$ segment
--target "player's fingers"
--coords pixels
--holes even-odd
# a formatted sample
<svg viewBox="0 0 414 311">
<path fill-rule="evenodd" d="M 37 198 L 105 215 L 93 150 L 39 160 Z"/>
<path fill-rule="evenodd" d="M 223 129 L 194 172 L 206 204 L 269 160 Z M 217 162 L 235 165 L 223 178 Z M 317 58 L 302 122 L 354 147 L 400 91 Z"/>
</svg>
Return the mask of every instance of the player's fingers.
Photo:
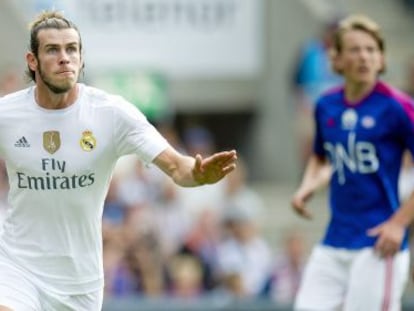
<svg viewBox="0 0 414 311">
<path fill-rule="evenodd" d="M 305 206 L 305 202 L 302 197 L 303 196 L 298 195 L 294 195 L 291 201 L 291 205 L 293 209 L 297 210 L 301 210 L 305 209 L 306 205 Z"/>
<path fill-rule="evenodd" d="M 377 251 L 377 252 L 380 256 L 381 257 L 385 258 L 394 256 L 398 251 L 399 250 L 394 247 L 390 246 L 385 246 L 378 250 Z"/>
<path fill-rule="evenodd" d="M 373 237 L 377 236 L 379 235 L 381 231 L 381 227 L 379 226 L 372 228 L 367 230 L 367 235 Z"/>
<path fill-rule="evenodd" d="M 304 197 L 304 201 L 307 201 L 311 199 L 313 195 L 313 192 L 309 192 L 305 194 Z"/>
<path fill-rule="evenodd" d="M 224 151 L 216 153 L 212 155 L 208 158 L 208 161 L 215 162 L 219 162 L 223 163 L 229 160 L 233 160 L 237 159 L 237 155 L 236 151 L 232 150 L 233 151 Z"/>
<path fill-rule="evenodd" d="M 226 159 L 219 162 L 217 163 L 223 167 L 231 166 L 232 165 L 236 166 L 235 163 L 237 159 L 237 157 L 229 157 L 231 158 L 226 158 Z"/>
<path fill-rule="evenodd" d="M 399 245 L 380 236 L 377 241 L 376 245 L 375 246 L 375 250 L 380 256 L 384 258 L 388 257 L 393 256 L 397 253 L 399 249 Z"/>
<path fill-rule="evenodd" d="M 304 218 L 307 219 L 312 219 L 312 216 L 310 212 L 306 209 L 304 209 L 301 213 L 300 215 Z"/>
<path fill-rule="evenodd" d="M 203 171 L 202 170 L 202 162 L 203 160 L 200 154 L 197 154 L 195 157 L 195 161 L 194 170 L 198 171 L 199 172 Z"/>
<path fill-rule="evenodd" d="M 233 171 L 236 167 L 236 165 L 234 164 L 232 164 L 227 166 L 223 168 L 222 167 L 222 172 L 227 175 L 229 173 Z"/>
<path fill-rule="evenodd" d="M 311 219 L 311 214 L 306 207 L 302 204 L 292 204 L 292 206 L 295 212 L 299 215 L 307 219 Z"/>
</svg>

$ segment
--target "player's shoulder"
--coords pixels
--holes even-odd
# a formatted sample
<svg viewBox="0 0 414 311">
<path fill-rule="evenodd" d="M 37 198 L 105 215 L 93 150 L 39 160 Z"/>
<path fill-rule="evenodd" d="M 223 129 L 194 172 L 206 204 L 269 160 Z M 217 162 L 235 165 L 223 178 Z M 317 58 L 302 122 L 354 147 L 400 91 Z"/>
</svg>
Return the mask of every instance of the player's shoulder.
<svg viewBox="0 0 414 311">
<path fill-rule="evenodd" d="M 344 91 L 343 85 L 339 85 L 331 88 L 322 93 L 320 97 L 318 99 L 316 103 L 316 106 L 329 106 L 333 103 L 337 102 L 343 98 L 343 89 Z"/>
<path fill-rule="evenodd" d="M 121 100 L 121 97 L 119 96 L 114 95 L 102 89 L 97 88 L 92 86 L 81 84 L 82 91 L 83 95 L 87 101 L 89 103 L 96 106 L 104 107 L 114 105 L 116 102 Z"/>
<path fill-rule="evenodd" d="M 396 101 L 400 103 L 411 102 L 412 104 L 413 100 L 412 97 L 408 95 L 408 94 L 397 88 L 393 86 L 392 85 L 382 81 L 378 81 L 375 87 L 374 92 L 380 96 L 382 96 Z"/>
<path fill-rule="evenodd" d="M 375 90 L 374 90 L 379 97 L 386 100 L 390 109 L 402 110 L 410 116 L 410 119 L 414 120 L 414 101 L 412 97 L 406 93 L 399 89 L 385 82 L 379 81 L 375 87 Z"/>
<path fill-rule="evenodd" d="M 30 93 L 31 95 L 33 88 L 29 87 L 24 89 L 2 96 L 4 97 L 0 97 L 0 111 L 4 112 L 5 111 L 12 109 L 17 109 L 29 103 L 30 99 Z"/>
<path fill-rule="evenodd" d="M 82 95 L 86 103 L 95 109 L 108 109 L 115 110 L 122 109 L 123 106 L 127 105 L 127 102 L 122 96 L 113 94 L 102 89 L 91 86 L 81 84 L 82 91 Z"/>
<path fill-rule="evenodd" d="M 110 110 L 117 115 L 141 115 L 141 113 L 133 104 L 128 101 L 122 96 L 110 93 L 106 91 L 92 86 L 82 85 L 83 90 L 82 91 L 86 102 L 94 109 Z"/>
</svg>

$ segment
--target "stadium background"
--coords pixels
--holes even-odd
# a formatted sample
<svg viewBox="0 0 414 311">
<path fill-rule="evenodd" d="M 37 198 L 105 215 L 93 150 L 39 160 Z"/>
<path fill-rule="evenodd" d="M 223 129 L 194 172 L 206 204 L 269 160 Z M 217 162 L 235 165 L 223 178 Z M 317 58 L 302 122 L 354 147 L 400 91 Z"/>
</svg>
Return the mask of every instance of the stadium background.
<svg viewBox="0 0 414 311">
<path fill-rule="evenodd" d="M 197 124 L 207 128 L 213 135 L 218 149 L 236 148 L 246 161 L 249 173 L 249 185 L 263 198 L 265 219 L 261 222 L 263 234 L 275 250 L 280 249 L 282 235 L 293 228 L 302 232 L 309 248 L 319 238 L 328 215 L 325 206 L 325 193 L 319 194 L 311 204 L 315 216 L 312 223 L 298 219 L 290 210 L 289 199 L 299 179 L 301 166 L 293 119 L 291 80 L 292 70 L 297 52 L 305 41 L 318 33 L 325 22 L 348 13 L 363 12 L 377 20 L 384 30 L 387 43 L 388 70 L 384 78 L 398 87 L 405 88 L 407 63 L 414 54 L 414 14 L 403 6 L 404 1 L 388 0 L 194 0 L 190 1 L 178 0 L 85 0 L 81 1 L 49 0 L 1 0 L 0 5 L 0 36 L 1 40 L 0 77 L 9 71 L 23 72 L 25 67 L 24 56 L 28 40 L 27 23 L 34 13 L 47 8 L 62 9 L 78 24 L 83 38 L 86 63 L 84 81 L 122 94 L 138 105 L 155 124 L 169 120 L 181 134 L 188 125 Z M 104 310 L 250 310 L 289 310 L 289 306 L 283 306 L 267 299 L 225 305 L 201 299 L 185 304 L 179 301 L 135 299 L 110 299 L 105 302 Z M 410 283 L 405 299 L 406 310 L 414 310 L 413 287 Z M 134 16 L 129 15 L 134 9 L 141 8 L 143 13 Z M 153 8 L 151 12 L 142 10 L 149 5 Z M 182 10 L 174 10 L 174 5 L 181 6 Z M 163 5 L 164 12 L 156 8 Z"/>
</svg>

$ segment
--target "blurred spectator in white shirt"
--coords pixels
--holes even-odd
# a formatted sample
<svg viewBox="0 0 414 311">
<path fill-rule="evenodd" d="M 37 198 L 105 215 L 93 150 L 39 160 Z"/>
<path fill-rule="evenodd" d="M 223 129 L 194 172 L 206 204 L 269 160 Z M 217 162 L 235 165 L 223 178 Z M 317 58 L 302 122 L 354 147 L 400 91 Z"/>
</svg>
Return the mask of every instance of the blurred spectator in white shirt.
<svg viewBox="0 0 414 311">
<path fill-rule="evenodd" d="M 227 285 L 231 284 L 238 291 L 233 294 L 239 297 L 258 297 L 270 276 L 272 261 L 272 256 L 270 248 L 267 242 L 263 237 L 258 230 L 256 220 L 258 216 L 256 206 L 252 206 L 247 202 L 238 202 L 228 206 L 223 211 L 223 220 L 227 235 L 218 247 L 218 272 L 223 285 Z M 235 279 L 238 282 L 228 282 Z M 231 291 L 231 288 L 226 289 Z"/>
<path fill-rule="evenodd" d="M 288 304 L 293 303 L 295 297 L 301 280 L 306 259 L 306 244 L 305 239 L 302 233 L 290 229 L 285 235 L 282 242 L 282 249 L 276 258 L 272 276 L 267 287 L 264 294 L 269 297 L 277 303 Z"/>
</svg>

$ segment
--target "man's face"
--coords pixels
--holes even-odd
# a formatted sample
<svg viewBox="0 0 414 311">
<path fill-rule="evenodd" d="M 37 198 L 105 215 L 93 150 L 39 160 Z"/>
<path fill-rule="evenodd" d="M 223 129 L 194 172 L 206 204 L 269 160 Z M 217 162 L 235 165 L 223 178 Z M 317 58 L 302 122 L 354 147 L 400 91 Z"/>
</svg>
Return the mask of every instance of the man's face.
<svg viewBox="0 0 414 311">
<path fill-rule="evenodd" d="M 37 82 L 43 83 L 53 92 L 57 94 L 64 93 L 73 88 L 77 81 L 82 67 L 82 62 L 80 50 L 80 37 L 75 29 L 67 28 L 69 29 L 44 29 L 39 31 L 38 36 L 39 44 L 38 53 L 38 57 L 33 59 L 33 64 L 28 64 L 36 73 L 36 80 L 41 79 Z"/>
<path fill-rule="evenodd" d="M 377 41 L 369 34 L 360 30 L 351 30 L 344 33 L 342 39 L 342 43 L 343 47 L 342 50 L 337 57 L 337 65 L 342 71 L 343 75 L 347 81 L 358 83 L 372 83 L 377 79 L 378 73 L 384 68 L 384 58 L 383 54 L 379 48 Z"/>
</svg>

